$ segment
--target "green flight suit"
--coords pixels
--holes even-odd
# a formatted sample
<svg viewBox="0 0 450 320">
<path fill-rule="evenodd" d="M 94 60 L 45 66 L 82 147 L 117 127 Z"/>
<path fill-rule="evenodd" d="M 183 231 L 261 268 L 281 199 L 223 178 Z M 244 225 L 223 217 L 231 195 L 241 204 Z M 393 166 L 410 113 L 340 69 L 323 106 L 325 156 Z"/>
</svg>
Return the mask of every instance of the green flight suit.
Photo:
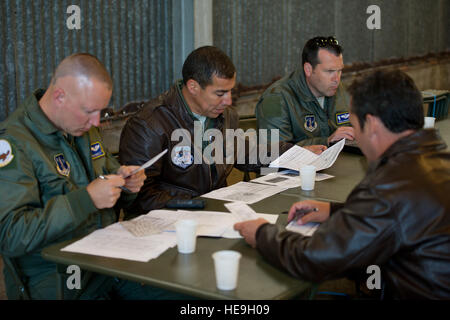
<svg viewBox="0 0 450 320">
<path fill-rule="evenodd" d="M 317 100 L 308 87 L 303 70 L 299 69 L 287 76 L 273 83 L 261 96 L 256 106 L 255 113 L 259 129 L 279 129 L 279 140 L 285 141 L 302 146 L 318 144 L 327 145 L 327 138 L 340 126 L 349 125 L 349 116 L 348 111 L 349 103 L 349 99 L 348 95 L 340 84 L 335 96 L 331 97 L 325 97 L 323 110 Z"/>
<path fill-rule="evenodd" d="M 14 261 L 30 296 L 34 299 L 52 299 L 56 297 L 57 280 L 55 264 L 41 258 L 41 250 L 54 243 L 83 236 L 117 221 L 117 217 L 114 208 L 98 210 L 94 205 L 85 187 L 100 175 L 114 173 L 119 169 L 119 163 L 104 149 L 100 135 L 95 127 L 81 137 L 64 136 L 49 120 L 38 105 L 38 101 L 45 92 L 37 89 L 7 120 L 0 124 L 0 145 L 3 151 L 0 161 L 0 254 Z M 111 287 L 122 281 L 105 276 L 95 275 L 83 289 L 82 298 L 103 298 Z M 18 299 L 18 285 L 6 267 L 4 271 L 6 288 L 9 299 Z M 117 204 L 119 206 L 130 202 L 135 198 L 135 194 L 127 194 L 123 192 Z M 65 297 L 72 298 L 80 292 L 66 288 Z M 82 272 L 82 279 L 89 273 Z"/>
</svg>

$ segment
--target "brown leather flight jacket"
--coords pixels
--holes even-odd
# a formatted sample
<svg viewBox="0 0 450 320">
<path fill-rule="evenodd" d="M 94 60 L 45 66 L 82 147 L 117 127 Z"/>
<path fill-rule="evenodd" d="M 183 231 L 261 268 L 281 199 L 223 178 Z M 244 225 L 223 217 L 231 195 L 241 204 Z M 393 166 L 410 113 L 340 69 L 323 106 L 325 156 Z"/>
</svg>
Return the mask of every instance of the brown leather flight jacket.
<svg viewBox="0 0 450 320">
<path fill-rule="evenodd" d="M 365 283 L 374 272 L 367 272 L 368 265 L 377 265 L 381 271 L 381 282 L 384 289 L 384 298 L 411 299 L 423 298 L 438 299 L 450 299 L 450 153 L 445 151 L 446 146 L 435 129 L 427 129 L 418 131 L 394 143 L 380 158 L 377 162 L 371 164 L 365 177 L 351 193 L 344 204 L 332 204 L 330 218 L 319 227 L 312 237 L 305 237 L 299 234 L 280 230 L 277 225 L 264 224 L 256 231 L 257 249 L 267 260 L 297 277 L 316 282 L 342 277 L 353 277 L 356 273 L 365 274 Z"/>
<path fill-rule="evenodd" d="M 247 163 L 236 165 L 236 147 L 231 155 L 231 160 L 225 161 L 226 150 L 223 150 L 223 161 L 211 165 L 202 160 L 200 164 L 195 163 L 193 159 L 197 150 L 200 159 L 203 150 L 212 141 L 203 141 L 199 147 L 194 148 L 194 117 L 186 105 L 181 90 L 181 83 L 177 82 L 166 92 L 157 98 L 146 103 L 142 109 L 128 120 L 122 131 L 120 143 L 119 159 L 121 164 L 130 165 L 141 165 L 168 147 L 168 152 L 146 171 L 147 179 L 133 204 L 127 211 L 129 217 L 146 213 L 150 210 L 164 207 L 167 202 L 172 199 L 189 199 L 222 187 L 226 186 L 226 179 L 232 170 L 234 166 L 242 170 L 254 171 L 262 166 L 259 160 L 253 164 L 248 162 L 248 154 L 245 155 Z M 219 130 L 222 134 L 225 146 L 226 129 L 238 129 L 239 120 L 238 115 L 234 107 L 230 106 L 216 119 L 206 118 L 205 131 L 210 128 Z M 183 138 L 176 136 L 172 142 L 172 134 L 177 129 L 185 129 L 188 149 L 183 149 L 179 144 Z M 280 143 L 280 154 L 290 148 L 293 144 L 285 143 Z M 176 157 L 181 153 L 185 157 Z M 248 145 L 244 150 L 248 151 Z M 183 160 L 187 158 L 187 163 Z"/>
</svg>

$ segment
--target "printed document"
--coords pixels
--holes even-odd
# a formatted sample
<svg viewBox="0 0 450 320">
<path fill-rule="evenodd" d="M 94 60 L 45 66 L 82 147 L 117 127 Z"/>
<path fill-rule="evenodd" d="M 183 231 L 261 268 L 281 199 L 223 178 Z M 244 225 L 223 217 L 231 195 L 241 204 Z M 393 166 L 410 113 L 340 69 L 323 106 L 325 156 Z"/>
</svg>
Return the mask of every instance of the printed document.
<svg viewBox="0 0 450 320">
<path fill-rule="evenodd" d="M 336 160 L 339 154 L 342 150 L 345 143 L 345 139 L 343 139 L 337 143 L 323 152 L 319 155 L 297 145 L 295 145 L 288 150 L 284 153 L 278 158 L 270 163 L 269 167 L 288 168 L 286 169 L 298 170 L 302 167 L 308 165 L 312 165 L 316 167 L 316 171 L 326 169 L 332 166 Z"/>
<path fill-rule="evenodd" d="M 297 224 L 297 221 L 292 220 L 286 227 L 286 231 L 287 230 L 294 232 L 299 233 L 305 236 L 312 236 L 319 226 L 321 224 L 319 223 L 312 222 L 301 225 Z"/>
<path fill-rule="evenodd" d="M 206 194 L 202 195 L 202 197 L 210 198 L 234 202 L 237 201 L 243 202 L 247 204 L 252 204 L 257 202 L 261 200 L 288 189 L 288 187 L 284 187 L 267 185 L 255 183 L 245 182 L 240 182 L 233 185 L 214 190 Z"/>
</svg>

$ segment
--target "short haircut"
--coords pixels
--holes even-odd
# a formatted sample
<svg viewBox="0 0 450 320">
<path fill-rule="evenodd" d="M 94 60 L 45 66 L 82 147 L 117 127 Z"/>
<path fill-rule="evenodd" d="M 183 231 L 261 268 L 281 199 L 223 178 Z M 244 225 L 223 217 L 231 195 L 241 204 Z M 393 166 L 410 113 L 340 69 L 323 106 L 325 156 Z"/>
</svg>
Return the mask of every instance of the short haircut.
<svg viewBox="0 0 450 320">
<path fill-rule="evenodd" d="M 387 129 L 394 133 L 399 133 L 409 129 L 417 130 L 423 127 L 424 121 L 423 99 L 421 93 L 416 86 L 413 80 L 405 73 L 399 70 L 388 71 L 378 70 L 353 81 L 348 90 L 352 98 L 351 108 L 351 112 L 357 116 L 362 130 L 363 129 L 367 113 L 379 118 Z"/>
<path fill-rule="evenodd" d="M 188 80 L 192 79 L 198 82 L 203 89 L 208 85 L 212 84 L 212 79 L 215 74 L 218 78 L 232 79 L 236 72 L 235 67 L 230 58 L 221 50 L 213 46 L 203 46 L 191 52 L 184 62 L 182 70 L 183 82 L 186 86 Z"/>
<path fill-rule="evenodd" d="M 320 62 L 318 56 L 319 49 L 323 49 L 328 51 L 338 57 L 343 51 L 342 47 L 339 45 L 337 40 L 332 36 L 328 37 L 324 37 L 320 36 L 321 37 L 316 37 L 311 39 L 307 41 L 303 49 L 302 56 L 302 66 L 307 62 L 311 64 L 314 69 Z"/>
<path fill-rule="evenodd" d="M 106 85 L 110 91 L 113 87 L 113 83 L 109 74 L 105 67 L 98 58 L 88 53 L 76 53 L 67 57 L 59 64 L 54 73 L 52 77 L 51 83 L 55 83 L 57 79 L 66 76 L 85 76 L 89 78 L 94 78 L 106 84 Z"/>
</svg>

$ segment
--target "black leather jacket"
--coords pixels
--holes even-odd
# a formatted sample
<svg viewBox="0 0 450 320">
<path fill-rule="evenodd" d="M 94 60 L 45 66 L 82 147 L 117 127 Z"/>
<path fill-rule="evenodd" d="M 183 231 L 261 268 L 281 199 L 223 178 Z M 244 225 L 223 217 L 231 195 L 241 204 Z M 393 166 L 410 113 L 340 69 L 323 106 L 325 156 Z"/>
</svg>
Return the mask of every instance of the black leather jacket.
<svg viewBox="0 0 450 320">
<path fill-rule="evenodd" d="M 137 113 L 128 120 L 122 131 L 120 143 L 119 159 L 122 164 L 131 165 L 141 165 L 168 147 L 168 152 L 156 163 L 146 170 L 147 178 L 133 205 L 126 211 L 134 215 L 145 214 L 150 210 L 164 207 L 167 202 L 172 199 L 189 199 L 222 187 L 226 186 L 226 179 L 232 170 L 234 166 L 242 170 L 256 171 L 261 165 L 259 161 L 253 164 L 247 160 L 241 165 L 236 164 L 236 152 L 238 148 L 234 148 L 234 153 L 231 153 L 231 159 L 225 160 L 226 150 L 223 150 L 223 160 L 211 166 L 203 160 L 198 165 L 194 158 L 184 163 L 182 157 L 176 157 L 182 150 L 179 145 L 181 139 L 177 138 L 172 142 L 172 133 L 177 129 L 184 129 L 189 132 L 188 149 L 187 158 L 195 155 L 195 150 L 205 149 L 211 141 L 207 141 L 197 148 L 193 147 L 194 133 L 194 117 L 186 105 L 181 90 L 181 82 L 177 82 L 167 91 L 154 100 L 150 101 Z M 205 128 L 218 129 L 226 141 L 226 129 L 238 129 L 239 119 L 235 108 L 230 106 L 225 109 L 224 113 L 215 119 L 207 118 Z M 280 153 L 290 148 L 293 144 L 281 143 Z M 248 160 L 248 153 L 244 156 Z"/>
<path fill-rule="evenodd" d="M 258 229 L 256 236 L 258 250 L 266 259 L 295 276 L 317 282 L 345 276 L 352 276 L 355 272 L 366 273 L 367 266 L 376 265 L 381 269 L 381 279 L 385 286 L 385 297 L 405 299 L 412 298 L 450 299 L 450 153 L 445 151 L 446 145 L 434 129 L 418 131 L 394 143 L 377 162 L 371 164 L 366 176 L 351 193 L 344 204 L 332 204 L 330 218 L 318 228 L 312 237 L 304 237 L 299 234 L 281 230 L 275 225 L 265 224 Z"/>
</svg>

